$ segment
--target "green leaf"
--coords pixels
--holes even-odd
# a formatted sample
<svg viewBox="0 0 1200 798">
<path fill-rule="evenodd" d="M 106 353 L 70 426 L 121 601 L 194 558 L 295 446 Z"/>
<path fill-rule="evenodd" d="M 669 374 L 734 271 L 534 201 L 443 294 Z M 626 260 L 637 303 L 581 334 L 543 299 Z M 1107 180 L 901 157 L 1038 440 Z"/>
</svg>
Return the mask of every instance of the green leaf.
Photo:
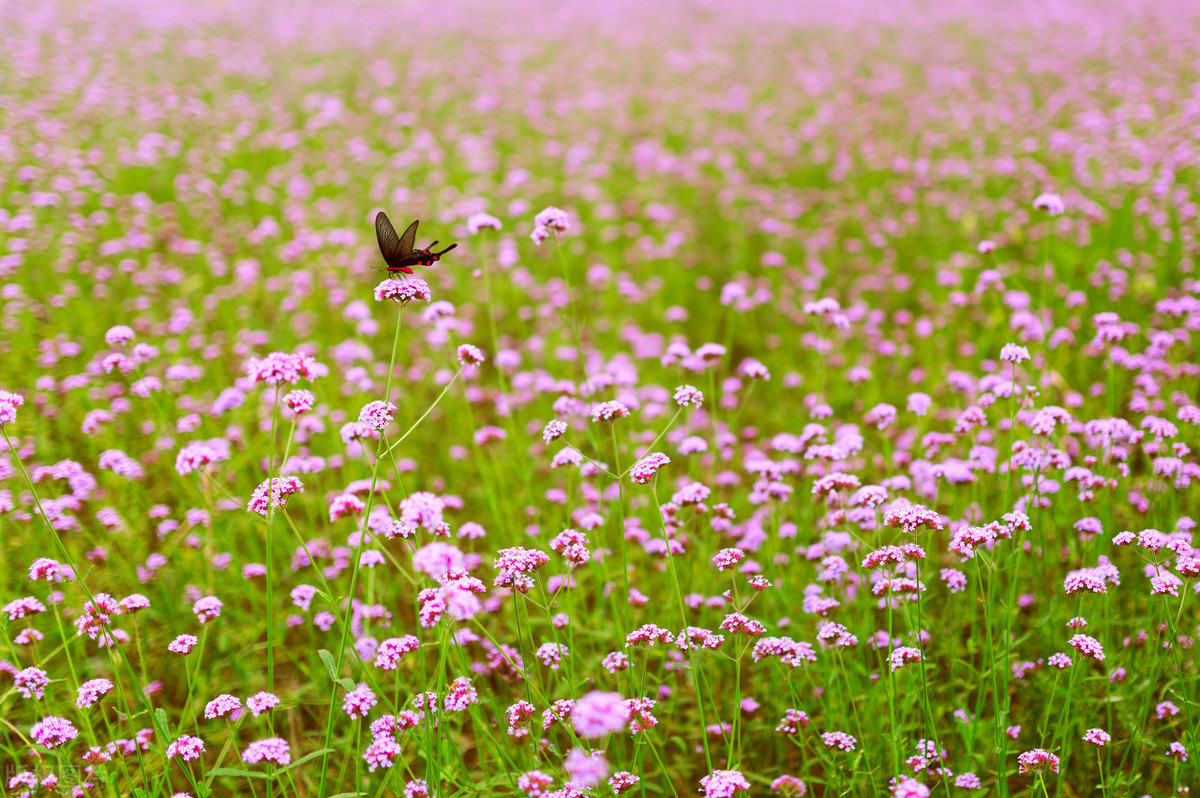
<svg viewBox="0 0 1200 798">
<path fill-rule="evenodd" d="M 318 653 L 320 657 L 326 665 L 327 671 L 332 681 L 337 681 L 338 677 L 337 671 L 336 662 L 333 656 L 328 650 L 320 649 Z"/>
<path fill-rule="evenodd" d="M 337 681 L 338 684 L 348 691 L 352 691 L 357 688 L 357 684 L 350 679 L 346 678 Z"/>
<path fill-rule="evenodd" d="M 240 769 L 220 767 L 212 769 L 206 772 L 208 776 L 224 776 L 246 778 L 254 778 L 266 780 L 269 774 L 248 771 Z"/>
<path fill-rule="evenodd" d="M 343 792 L 329 797 L 332 798 L 357 798 L 360 796 L 366 795 L 366 793 L 360 792 Z"/>
<path fill-rule="evenodd" d="M 323 748 L 310 753 L 290 764 L 278 772 L 282 773 L 296 768 L 304 763 L 322 755 L 335 752 L 334 748 Z"/>
<path fill-rule="evenodd" d="M 169 732 L 170 728 L 165 710 L 161 707 L 155 709 L 154 716 L 160 727 L 165 732 Z"/>
<path fill-rule="evenodd" d="M 500 773 L 488 779 L 481 781 L 474 779 L 472 781 L 477 787 L 495 787 L 503 784 L 507 784 L 511 774 Z"/>
</svg>

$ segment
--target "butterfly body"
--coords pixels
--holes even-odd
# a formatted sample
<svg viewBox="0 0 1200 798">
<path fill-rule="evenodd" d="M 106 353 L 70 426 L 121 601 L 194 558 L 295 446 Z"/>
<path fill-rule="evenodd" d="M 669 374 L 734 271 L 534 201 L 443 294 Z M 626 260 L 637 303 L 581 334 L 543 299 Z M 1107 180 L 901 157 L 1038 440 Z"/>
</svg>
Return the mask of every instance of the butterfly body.
<svg viewBox="0 0 1200 798">
<path fill-rule="evenodd" d="M 381 211 L 375 217 L 376 232 L 381 253 L 384 258 L 389 276 L 414 274 L 412 266 L 429 266 L 438 261 L 445 254 L 457 246 L 455 243 L 440 251 L 434 251 L 434 247 L 440 242 L 435 240 L 427 248 L 415 249 L 415 239 L 419 221 L 414 221 L 407 227 L 402 235 L 398 236 L 386 214 Z"/>
</svg>

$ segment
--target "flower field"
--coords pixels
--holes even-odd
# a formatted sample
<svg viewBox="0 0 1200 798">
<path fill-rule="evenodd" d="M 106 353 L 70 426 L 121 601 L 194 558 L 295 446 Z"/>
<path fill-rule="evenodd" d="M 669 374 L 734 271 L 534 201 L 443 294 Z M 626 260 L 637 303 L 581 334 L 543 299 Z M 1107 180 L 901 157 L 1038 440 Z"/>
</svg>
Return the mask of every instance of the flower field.
<svg viewBox="0 0 1200 798">
<path fill-rule="evenodd" d="M 1200 7 L 1193 3 L 812 2 L 422 1 L 0 3 L 0 786 L 13 796 L 500 796 L 505 798 L 827 796 L 1168 796 L 1200 790 L 1198 667 L 1200 334 Z"/>
</svg>

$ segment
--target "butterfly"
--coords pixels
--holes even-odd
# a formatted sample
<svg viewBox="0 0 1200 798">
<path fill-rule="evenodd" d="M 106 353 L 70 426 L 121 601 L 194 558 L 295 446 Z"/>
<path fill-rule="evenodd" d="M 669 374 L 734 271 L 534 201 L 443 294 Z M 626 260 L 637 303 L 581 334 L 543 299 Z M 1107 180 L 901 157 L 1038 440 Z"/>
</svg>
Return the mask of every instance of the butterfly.
<svg viewBox="0 0 1200 798">
<path fill-rule="evenodd" d="M 418 221 L 413 221 L 405 230 L 402 236 L 398 236 L 386 214 L 381 211 L 374 217 L 379 247 L 385 261 L 389 276 L 400 274 L 413 274 L 412 265 L 428 266 L 438 261 L 440 257 L 456 247 L 456 242 L 438 253 L 432 249 L 439 243 L 435 240 L 425 249 L 414 249 Z"/>
</svg>

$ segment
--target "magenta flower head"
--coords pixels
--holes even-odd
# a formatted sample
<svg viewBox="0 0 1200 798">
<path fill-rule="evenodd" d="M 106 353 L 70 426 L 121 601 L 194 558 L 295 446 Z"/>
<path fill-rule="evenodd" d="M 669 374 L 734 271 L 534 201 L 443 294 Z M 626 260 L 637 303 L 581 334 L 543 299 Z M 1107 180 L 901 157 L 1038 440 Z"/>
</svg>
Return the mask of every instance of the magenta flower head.
<svg viewBox="0 0 1200 798">
<path fill-rule="evenodd" d="M 166 757 L 171 758 L 178 757 L 185 761 L 199 758 L 205 752 L 205 746 L 201 739 L 193 736 L 183 735 L 169 744 L 166 750 Z"/>
<path fill-rule="evenodd" d="M 703 401 L 703 393 L 692 385 L 682 385 L 677 388 L 674 394 L 674 400 L 680 407 L 691 406 L 700 407 Z"/>
<path fill-rule="evenodd" d="M 0 425 L 14 422 L 16 419 L 16 410 L 24 404 L 24 398 L 17 394 L 2 390 L 0 390 Z"/>
<path fill-rule="evenodd" d="M 981 240 L 977 247 L 978 254 L 988 254 L 994 252 L 996 247 L 995 243 L 990 240 Z"/>
<path fill-rule="evenodd" d="M 652 648 L 660 643 L 669 644 L 674 643 L 674 636 L 670 631 L 654 624 L 644 624 L 626 636 L 626 647 L 638 645 L 643 645 L 648 648 Z"/>
<path fill-rule="evenodd" d="M 273 709 L 279 705 L 280 699 L 271 692 L 261 691 L 246 699 L 246 705 L 255 717 Z"/>
<path fill-rule="evenodd" d="M 625 418 L 629 416 L 630 412 L 628 408 L 623 404 L 617 401 L 608 401 L 597 404 L 593 406 L 590 413 L 591 419 L 594 423 L 598 423 L 602 421 L 612 421 L 618 418 Z"/>
<path fill-rule="evenodd" d="M 28 572 L 30 580 L 44 579 L 48 581 L 62 581 L 71 574 L 70 568 L 64 566 L 55 560 L 47 558 L 38 558 L 31 564 Z"/>
<path fill-rule="evenodd" d="M 1043 193 L 1036 197 L 1033 203 L 1033 208 L 1044 212 L 1051 216 L 1056 216 L 1062 214 L 1065 210 L 1065 205 L 1062 199 L 1058 194 L 1050 193 Z"/>
<path fill-rule="evenodd" d="M 463 366 L 477 367 L 485 361 L 485 357 L 482 351 L 478 347 L 468 344 L 462 344 L 457 349 L 457 358 L 459 363 Z"/>
<path fill-rule="evenodd" d="M 921 653 L 919 649 L 913 647 L 901 646 L 892 650 L 889 656 L 891 670 L 895 671 L 907 664 L 911 662 L 919 662 L 921 659 Z"/>
<path fill-rule="evenodd" d="M 1031 356 L 1029 351 L 1026 347 L 1016 344 L 1010 343 L 1004 345 L 1001 350 L 999 359 L 1017 364 L 1030 360 Z"/>
<path fill-rule="evenodd" d="M 840 750 L 844 752 L 849 752 L 855 750 L 858 741 L 852 736 L 840 731 L 821 733 L 822 740 L 827 747 L 832 750 Z"/>
<path fill-rule="evenodd" d="M 119 603 L 108 594 L 104 593 L 96 593 L 92 600 L 85 603 L 83 612 L 74 622 L 78 635 L 87 634 L 91 639 L 95 640 L 112 615 L 120 614 L 121 610 Z M 10 612 L 10 618 L 14 617 Z"/>
<path fill-rule="evenodd" d="M 103 678 L 96 678 L 83 683 L 77 689 L 77 698 L 76 705 L 81 708 L 89 708 L 115 687 L 110 680 Z"/>
<path fill-rule="evenodd" d="M 376 301 L 391 300 L 400 304 L 405 305 L 414 300 L 418 300 L 428 302 L 432 302 L 432 293 L 427 281 L 417 277 L 397 280 L 388 277 L 374 288 L 374 297 Z"/>
<path fill-rule="evenodd" d="M 569 220 L 566 212 L 554 206 L 548 206 L 535 216 L 535 225 L 545 227 L 550 230 L 557 232 L 566 232 L 569 228 Z"/>
<path fill-rule="evenodd" d="M 664 454 L 656 452 L 639 459 L 630 469 L 630 475 L 631 481 L 637 484 L 645 484 L 651 481 L 662 467 L 670 463 L 670 458 Z"/>
<path fill-rule="evenodd" d="M 247 511 L 256 513 L 266 518 L 269 508 L 282 508 L 286 506 L 286 497 L 290 495 L 303 492 L 304 488 L 300 480 L 294 476 L 286 476 L 278 478 L 265 480 L 255 489 L 247 505 Z"/>
<path fill-rule="evenodd" d="M 553 784 L 554 780 L 552 777 L 538 770 L 532 770 L 524 773 L 518 777 L 517 782 L 518 788 L 523 792 L 530 796 L 540 796 L 548 793 L 548 788 Z"/>
<path fill-rule="evenodd" d="M 100 362 L 104 369 L 104 373 L 111 374 L 115 371 L 119 371 L 123 374 L 130 373 L 133 369 L 133 361 L 118 353 L 114 353 L 109 355 Z"/>
<path fill-rule="evenodd" d="M 353 494 L 339 494 L 330 501 L 329 516 L 331 521 L 335 521 L 345 517 L 350 517 L 358 515 L 365 511 L 366 507 L 365 502 Z"/>
<path fill-rule="evenodd" d="M 615 795 L 621 795 L 630 790 L 640 782 L 640 777 L 628 771 L 620 771 L 608 779 L 609 786 Z"/>
<path fill-rule="evenodd" d="M 376 400 L 369 403 L 362 408 L 358 417 L 358 421 L 376 431 L 383 431 L 392 420 L 397 408 L 393 403 Z"/>
<path fill-rule="evenodd" d="M 262 359 L 252 358 L 246 363 L 246 372 L 253 383 L 263 382 L 272 386 L 297 383 L 301 379 L 311 380 L 328 372 L 312 357 L 299 353 L 272 352 Z"/>
<path fill-rule="evenodd" d="M 571 714 L 572 723 L 576 732 L 583 738 L 592 739 L 603 737 L 608 734 L 622 731 L 629 719 L 629 710 L 622 696 L 613 692 L 591 691 L 576 702 Z"/>
<path fill-rule="evenodd" d="M 212 719 L 221 718 L 232 714 L 241 709 L 241 703 L 239 699 L 232 695 L 228 694 L 221 694 L 206 704 L 203 715 L 207 719 Z"/>
<path fill-rule="evenodd" d="M 808 793 L 808 788 L 805 782 L 798 778 L 790 775 L 782 775 L 772 781 L 770 787 L 772 791 L 786 798 L 800 798 Z"/>
<path fill-rule="evenodd" d="M 150 603 L 149 599 L 141 594 L 134 593 L 121 599 L 118 603 L 124 613 L 132 613 L 149 607 Z"/>
<path fill-rule="evenodd" d="M 738 374 L 746 378 L 763 381 L 769 380 L 771 375 L 767 367 L 759 361 L 753 358 L 746 358 L 738 365 Z"/>
<path fill-rule="evenodd" d="M 466 223 L 469 234 L 476 235 L 482 230 L 492 229 L 498 231 L 502 229 L 502 224 L 499 219 L 486 213 L 480 212 L 468 217 Z"/>
<path fill-rule="evenodd" d="M 905 777 L 896 783 L 892 789 L 892 793 L 893 798 L 928 798 L 931 794 L 930 789 L 922 783 L 910 777 Z"/>
<path fill-rule="evenodd" d="M 723 572 L 737 565 L 745 556 L 745 552 L 739 548 L 727 548 L 722 550 L 712 557 L 712 561 L 713 565 Z"/>
<path fill-rule="evenodd" d="M 291 761 L 289 744 L 283 738 L 268 738 L 252 742 L 242 753 L 242 759 L 247 764 L 256 764 L 263 761 L 274 762 L 282 766 L 288 765 Z"/>
<path fill-rule="evenodd" d="M 478 702 L 478 694 L 470 679 L 466 677 L 457 677 L 448 685 L 446 694 L 443 700 L 443 709 L 447 712 L 459 712 Z"/>
<path fill-rule="evenodd" d="M 32 666 L 17 672 L 14 676 L 14 686 L 26 698 L 33 698 L 40 701 L 43 697 L 45 688 L 49 683 L 49 677 L 46 671 Z"/>
<path fill-rule="evenodd" d="M 900 528 L 911 535 L 921 529 L 940 530 L 944 528 L 944 522 L 938 513 L 920 505 L 906 503 L 901 501 L 893 504 L 884 514 L 884 523 L 885 527 Z"/>
<path fill-rule="evenodd" d="M 568 785 L 578 790 L 586 790 L 603 783 L 608 775 L 608 764 L 602 751 L 596 751 L 589 754 L 578 748 L 572 748 L 564 759 L 563 766 L 570 778 Z"/>
<path fill-rule="evenodd" d="M 218 449 L 203 441 L 194 441 L 185 445 L 177 455 L 175 466 L 177 473 L 183 476 L 202 470 L 210 463 L 227 460 L 229 456 L 228 450 Z"/>
<path fill-rule="evenodd" d="M 714 343 L 705 343 L 696 349 L 695 353 L 695 357 L 705 365 L 713 365 L 719 362 L 726 355 L 727 351 L 726 347 L 720 344 Z"/>
<path fill-rule="evenodd" d="M 78 735 L 78 731 L 69 720 L 56 716 L 48 716 L 31 727 L 30 735 L 36 743 L 52 749 L 65 744 L 75 739 Z"/>
<path fill-rule="evenodd" d="M 175 654 L 184 655 L 188 654 L 198 642 L 198 638 L 192 635 L 184 634 L 176 637 L 168 645 L 168 651 Z"/>
<path fill-rule="evenodd" d="M 897 410 L 893 405 L 886 403 L 880 403 L 876 405 L 864 415 L 864 420 L 882 431 L 892 424 L 896 420 Z"/>
<path fill-rule="evenodd" d="M 406 635 L 399 638 L 388 638 L 379 645 L 375 654 L 374 665 L 378 668 L 385 670 L 396 670 L 405 654 L 418 650 L 420 646 L 419 639 L 412 635 Z"/>
<path fill-rule="evenodd" d="M 377 699 L 373 691 L 365 684 L 360 684 L 353 690 L 348 692 L 343 701 L 343 711 L 351 718 L 365 718 L 373 706 L 377 703 Z"/>
<path fill-rule="evenodd" d="M 105 335 L 105 341 L 110 346 L 116 346 L 125 344 L 134 339 L 135 335 L 134 331 L 129 327 L 125 325 L 117 325 L 110 328 Z"/>
<path fill-rule="evenodd" d="M 378 768 L 389 768 L 393 766 L 395 759 L 402 754 L 402 748 L 395 738 L 388 736 L 376 736 L 363 753 L 363 760 L 367 762 L 369 771 L 373 772 Z"/>
<path fill-rule="evenodd" d="M 1019 773 L 1029 773 L 1059 772 L 1059 757 L 1040 748 L 1021 753 L 1018 757 Z"/>
<path fill-rule="evenodd" d="M 549 544 L 551 549 L 562 556 L 567 563 L 574 565 L 580 565 L 590 560 L 592 554 L 588 548 L 588 539 L 586 533 L 568 528 L 556 536 Z"/>
<path fill-rule="evenodd" d="M 542 434 L 543 441 L 548 444 L 564 435 L 568 429 L 568 424 L 560 420 L 552 420 L 545 425 Z"/>
<path fill-rule="evenodd" d="M 932 403 L 932 398 L 927 394 L 919 392 L 914 392 L 907 397 L 907 405 L 908 410 L 918 416 L 925 416 Z"/>
<path fill-rule="evenodd" d="M 550 560 L 549 556 L 540 550 L 517 547 L 499 549 L 495 563 L 495 567 L 498 573 L 494 583 L 497 587 L 509 587 L 524 593 L 531 589 L 534 584 L 532 573 Z"/>
<path fill-rule="evenodd" d="M 199 623 L 203 624 L 219 616 L 223 605 L 221 601 L 214 596 L 207 596 L 201 598 L 194 602 L 193 607 L 193 611 L 196 616 Z"/>
<path fill-rule="evenodd" d="M 355 441 L 370 440 L 379 440 L 379 432 L 363 422 L 357 421 L 352 421 L 345 424 L 340 428 L 339 433 L 341 438 L 347 445 Z"/>
<path fill-rule="evenodd" d="M 566 212 L 558 208 L 549 206 L 535 216 L 535 227 L 530 237 L 537 246 L 553 234 L 566 232 L 569 228 L 569 220 Z"/>
<path fill-rule="evenodd" d="M 428 576 L 432 579 L 439 582 L 450 572 L 464 570 L 466 566 L 466 560 L 464 555 L 456 546 L 440 541 L 434 541 L 413 552 L 411 559 L 412 566 L 415 570 Z M 543 554 L 546 562 L 549 558 Z"/>
<path fill-rule="evenodd" d="M 298 416 L 303 415 L 311 411 L 315 403 L 315 397 L 310 391 L 304 390 L 293 390 L 283 397 L 284 404 L 293 414 Z"/>
<path fill-rule="evenodd" d="M 741 772 L 736 770 L 714 770 L 710 775 L 701 778 L 700 783 L 706 798 L 733 798 L 738 791 L 745 791 L 750 789 L 750 784 Z"/>
<path fill-rule="evenodd" d="M 405 783 L 404 798 L 432 798 L 433 795 L 427 782 L 422 779 L 416 779 Z"/>
</svg>

